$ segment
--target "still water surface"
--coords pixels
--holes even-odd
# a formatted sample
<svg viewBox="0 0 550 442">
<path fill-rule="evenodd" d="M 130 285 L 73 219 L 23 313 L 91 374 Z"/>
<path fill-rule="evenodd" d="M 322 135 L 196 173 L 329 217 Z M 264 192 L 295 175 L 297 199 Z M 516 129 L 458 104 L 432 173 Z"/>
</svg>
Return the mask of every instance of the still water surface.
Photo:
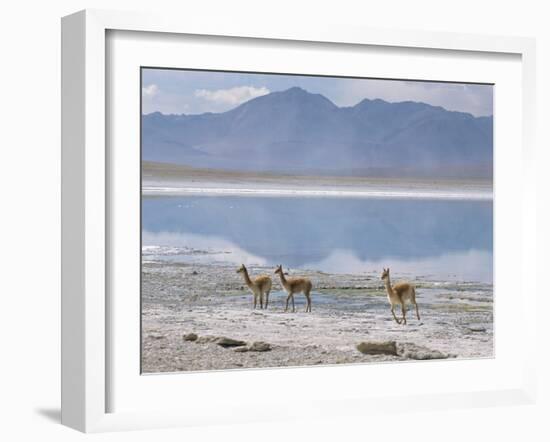
<svg viewBox="0 0 550 442">
<path fill-rule="evenodd" d="M 223 196 L 145 197 L 142 202 L 142 250 L 144 260 L 169 260 L 218 264 L 277 265 L 336 273 L 356 273 L 381 270 L 382 266 L 391 268 L 396 273 L 466 281 L 493 282 L 493 218 L 492 201 L 413 200 L 387 199 L 326 198 L 290 198 Z"/>
</svg>

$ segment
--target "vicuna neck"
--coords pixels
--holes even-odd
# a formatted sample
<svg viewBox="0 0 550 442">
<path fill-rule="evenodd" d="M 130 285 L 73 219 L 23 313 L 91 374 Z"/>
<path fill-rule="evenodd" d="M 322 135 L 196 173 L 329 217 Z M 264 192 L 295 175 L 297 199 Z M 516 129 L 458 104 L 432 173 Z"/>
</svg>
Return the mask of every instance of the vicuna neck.
<svg viewBox="0 0 550 442">
<path fill-rule="evenodd" d="M 247 269 L 245 268 L 243 268 L 243 275 L 245 282 L 249 287 L 253 285 L 248 273 Z"/>
<path fill-rule="evenodd" d="M 388 292 L 388 293 L 392 294 L 392 289 L 389 274 L 386 279 L 385 277 L 385 283 L 386 289 Z"/>
<path fill-rule="evenodd" d="M 282 284 L 285 285 L 287 281 L 286 280 L 285 275 L 284 277 L 284 272 L 281 271 L 279 274 Z"/>
</svg>

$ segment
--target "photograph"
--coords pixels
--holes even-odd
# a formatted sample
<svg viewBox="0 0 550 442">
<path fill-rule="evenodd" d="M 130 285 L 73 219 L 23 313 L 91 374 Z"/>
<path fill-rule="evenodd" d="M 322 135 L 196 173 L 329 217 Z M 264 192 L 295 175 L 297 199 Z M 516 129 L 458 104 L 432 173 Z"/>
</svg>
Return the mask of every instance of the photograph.
<svg viewBox="0 0 550 442">
<path fill-rule="evenodd" d="M 224 370 L 494 358 L 493 230 L 493 84 L 448 82 L 422 79 L 400 79 L 332 76 L 324 73 L 243 72 L 141 66 L 140 96 L 141 222 L 141 373 L 146 374 Z"/>
</svg>

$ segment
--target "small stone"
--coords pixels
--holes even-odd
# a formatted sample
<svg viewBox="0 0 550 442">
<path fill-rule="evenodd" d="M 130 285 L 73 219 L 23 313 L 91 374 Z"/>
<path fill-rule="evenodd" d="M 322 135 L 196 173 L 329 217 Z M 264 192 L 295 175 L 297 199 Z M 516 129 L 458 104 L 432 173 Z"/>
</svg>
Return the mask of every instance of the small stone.
<svg viewBox="0 0 550 442">
<path fill-rule="evenodd" d="M 246 346 L 246 342 L 244 341 L 234 339 L 225 337 L 221 337 L 216 340 L 216 344 L 217 344 L 225 348 L 232 347 Z"/>
<path fill-rule="evenodd" d="M 209 343 L 216 342 L 219 338 L 215 336 L 200 336 L 195 342 L 199 344 Z"/>
<path fill-rule="evenodd" d="M 198 272 L 196 271 L 194 271 L 190 274 L 194 275 L 198 275 Z"/>
<path fill-rule="evenodd" d="M 183 340 L 188 341 L 197 341 L 198 337 L 198 335 L 194 333 L 190 333 L 183 335 Z"/>
<path fill-rule="evenodd" d="M 249 348 L 245 346 L 240 346 L 242 347 L 237 347 L 233 350 L 236 352 L 248 352 L 249 350 Z"/>
<path fill-rule="evenodd" d="M 446 359 L 453 356 L 452 355 L 443 353 L 437 350 L 434 350 L 421 345 L 417 345 L 413 343 L 404 343 L 399 345 L 399 355 L 404 358 L 416 360 L 425 360 L 442 359 Z"/>
<path fill-rule="evenodd" d="M 481 326 L 471 326 L 467 328 L 469 329 L 468 330 L 472 332 L 486 332 L 486 328 Z"/>
<path fill-rule="evenodd" d="M 409 359 L 418 360 L 428 360 L 441 359 L 445 359 L 449 358 L 449 355 L 440 352 L 436 350 L 431 350 L 427 349 L 426 351 L 409 352 L 405 352 L 402 356 Z"/>
<path fill-rule="evenodd" d="M 356 346 L 357 350 L 364 354 L 373 355 L 390 355 L 397 356 L 397 350 L 395 341 L 385 341 L 381 342 L 362 342 Z"/>
<path fill-rule="evenodd" d="M 263 352 L 272 350 L 271 349 L 271 347 L 269 343 L 258 341 L 259 342 L 254 342 L 249 348 L 250 351 Z"/>
</svg>

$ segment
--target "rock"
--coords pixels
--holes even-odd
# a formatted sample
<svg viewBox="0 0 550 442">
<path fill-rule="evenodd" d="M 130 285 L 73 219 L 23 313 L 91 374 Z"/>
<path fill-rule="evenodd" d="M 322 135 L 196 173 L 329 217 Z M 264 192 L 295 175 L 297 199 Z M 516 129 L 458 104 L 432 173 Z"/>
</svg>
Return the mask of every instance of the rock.
<svg viewBox="0 0 550 442">
<path fill-rule="evenodd" d="M 422 346 L 417 345 L 412 343 L 405 343 L 399 346 L 399 352 L 398 352 L 400 356 L 408 359 L 419 360 L 448 359 L 451 355 L 443 353 L 437 350 L 435 350 Z"/>
<path fill-rule="evenodd" d="M 245 346 L 240 346 L 242 347 L 237 347 L 233 350 L 236 352 L 248 352 L 249 350 L 249 348 Z"/>
<path fill-rule="evenodd" d="M 441 359 L 445 359 L 449 358 L 449 354 L 445 354 L 435 350 L 426 349 L 425 351 L 409 352 L 404 353 L 402 356 L 409 359 L 418 360 L 426 360 Z"/>
<path fill-rule="evenodd" d="M 198 275 L 198 272 L 196 271 L 194 271 L 190 274 L 194 275 Z"/>
<path fill-rule="evenodd" d="M 486 332 L 486 328 L 481 326 L 470 326 L 468 327 L 467 327 L 469 331 L 474 332 Z"/>
<path fill-rule="evenodd" d="M 219 338 L 220 337 L 212 336 L 199 336 L 195 342 L 200 344 L 216 342 Z"/>
<path fill-rule="evenodd" d="M 225 348 L 232 347 L 236 347 L 243 346 L 247 345 L 245 341 L 238 340 L 226 337 L 220 337 L 214 342 L 219 345 Z"/>
<path fill-rule="evenodd" d="M 183 335 L 183 340 L 186 341 L 195 341 L 198 339 L 198 335 L 194 333 L 190 333 Z"/>
<path fill-rule="evenodd" d="M 397 349 L 395 341 L 385 341 L 381 342 L 362 342 L 356 346 L 357 350 L 364 354 L 373 355 L 390 355 L 397 356 Z"/>
<path fill-rule="evenodd" d="M 253 351 L 260 352 L 270 351 L 272 349 L 269 343 L 258 341 L 259 342 L 255 342 L 249 347 L 249 351 Z"/>
</svg>

